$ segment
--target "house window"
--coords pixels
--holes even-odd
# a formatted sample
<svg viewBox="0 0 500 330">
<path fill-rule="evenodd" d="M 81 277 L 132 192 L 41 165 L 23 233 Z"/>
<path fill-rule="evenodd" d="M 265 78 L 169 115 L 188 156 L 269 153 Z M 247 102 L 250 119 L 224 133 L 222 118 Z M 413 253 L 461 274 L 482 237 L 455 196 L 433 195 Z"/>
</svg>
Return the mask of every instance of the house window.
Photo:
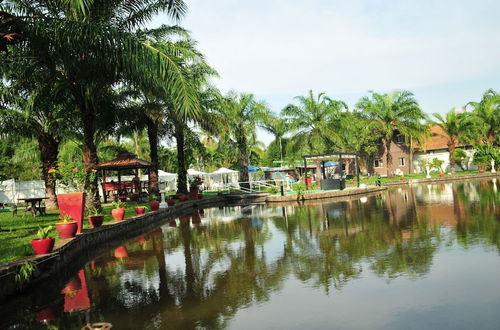
<svg viewBox="0 0 500 330">
<path fill-rule="evenodd" d="M 404 135 L 400 134 L 398 134 L 395 139 L 397 144 L 401 144 L 405 143 L 405 140 Z"/>
<path fill-rule="evenodd" d="M 379 160 L 375 160 L 374 163 L 374 167 L 377 168 L 383 168 L 383 164 L 382 160 L 378 159 Z"/>
<path fill-rule="evenodd" d="M 399 166 L 405 166 L 405 158 L 399 158 Z"/>
</svg>

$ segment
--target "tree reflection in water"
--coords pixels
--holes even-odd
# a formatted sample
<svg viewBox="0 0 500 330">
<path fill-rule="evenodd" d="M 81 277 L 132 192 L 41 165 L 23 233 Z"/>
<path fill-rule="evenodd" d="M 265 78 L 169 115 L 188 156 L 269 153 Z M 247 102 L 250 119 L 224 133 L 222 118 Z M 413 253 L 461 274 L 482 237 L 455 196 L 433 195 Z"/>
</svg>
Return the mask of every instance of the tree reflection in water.
<svg viewBox="0 0 500 330">
<path fill-rule="evenodd" d="M 224 328 L 228 322 L 240 309 L 270 300 L 273 293 L 280 290 L 290 275 L 307 285 L 318 288 L 328 294 L 343 287 L 350 281 L 363 277 L 367 271 L 387 281 L 400 277 L 416 280 L 430 272 L 434 256 L 439 249 L 456 241 L 465 249 L 472 245 L 493 246 L 500 250 L 499 194 L 496 181 L 487 180 L 453 184 L 407 187 L 390 190 L 382 194 L 361 199 L 275 208 L 256 206 L 250 215 L 238 208 L 231 209 L 232 219 L 216 210 L 205 210 L 204 215 L 196 214 L 178 220 L 175 227 L 171 222 L 151 233 L 126 244 L 127 256 L 116 258 L 113 251 L 86 266 L 88 286 L 92 306 L 90 319 L 110 322 L 117 328 L 158 328 L 165 329 Z"/>
</svg>

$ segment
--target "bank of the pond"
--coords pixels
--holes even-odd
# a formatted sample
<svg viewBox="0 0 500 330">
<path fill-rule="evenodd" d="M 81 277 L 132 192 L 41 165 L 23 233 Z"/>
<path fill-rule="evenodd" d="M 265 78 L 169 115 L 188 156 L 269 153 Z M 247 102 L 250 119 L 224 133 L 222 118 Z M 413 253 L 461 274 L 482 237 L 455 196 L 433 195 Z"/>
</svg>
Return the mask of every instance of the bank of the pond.
<svg viewBox="0 0 500 330">
<path fill-rule="evenodd" d="M 310 193 L 306 192 L 301 196 L 294 194 L 282 196 L 270 195 L 272 196 L 267 196 L 265 201 L 268 203 L 276 203 L 304 201 L 323 199 L 333 198 L 338 197 L 345 197 L 357 195 L 367 194 L 375 192 L 379 192 L 387 189 L 387 187 L 383 186 L 381 187 L 352 188 L 350 188 L 343 190 L 334 190 L 322 192 L 316 192 Z"/>
<path fill-rule="evenodd" d="M 236 196 L 218 196 L 210 198 L 195 200 L 177 204 L 173 207 L 147 213 L 143 215 L 131 217 L 119 222 L 109 223 L 93 229 L 87 229 L 81 234 L 71 239 L 59 240 L 52 254 L 40 256 L 30 256 L 0 265 L 0 301 L 12 295 L 28 289 L 32 286 L 55 274 L 62 272 L 66 269 L 78 267 L 77 263 L 84 263 L 100 253 L 114 246 L 118 246 L 121 241 L 132 238 L 154 229 L 160 224 L 174 218 L 189 214 L 199 209 L 221 206 L 242 198 Z M 34 266 L 34 270 L 29 278 L 23 280 L 22 286 L 16 278 L 16 274 L 20 274 L 22 266 L 27 262 Z"/>
<path fill-rule="evenodd" d="M 445 182 L 461 180 L 466 180 L 487 178 L 500 177 L 500 172 L 493 173 L 489 172 L 487 173 L 481 173 L 466 175 L 446 175 L 442 177 L 438 177 L 415 179 L 405 179 L 403 180 L 386 182 L 383 186 L 397 186 L 411 184 L 433 183 L 440 182 Z"/>
</svg>

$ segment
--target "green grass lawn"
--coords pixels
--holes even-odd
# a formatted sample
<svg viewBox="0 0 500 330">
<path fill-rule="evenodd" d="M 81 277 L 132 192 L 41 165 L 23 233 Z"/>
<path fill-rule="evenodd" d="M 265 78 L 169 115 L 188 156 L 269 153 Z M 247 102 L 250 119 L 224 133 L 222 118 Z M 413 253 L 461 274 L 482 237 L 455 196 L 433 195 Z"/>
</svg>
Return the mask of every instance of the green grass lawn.
<svg viewBox="0 0 500 330">
<path fill-rule="evenodd" d="M 56 238 L 56 243 L 59 238 L 55 228 L 55 223 L 59 221 L 59 211 L 47 211 L 47 215 L 33 217 L 29 211 L 24 214 L 24 209 L 18 209 L 18 216 L 13 216 L 9 208 L 0 209 L 0 263 L 8 262 L 26 256 L 34 254 L 31 245 L 31 241 L 40 227 L 44 227 L 52 225 L 54 228 L 51 233 L 51 236 Z M 150 210 L 149 202 L 136 203 L 128 202 L 125 207 L 126 209 L 125 218 L 135 216 L 135 212 L 134 207 L 141 206 L 146 206 L 146 212 Z M 103 206 L 104 221 L 103 224 L 115 222 L 111 214 L 112 207 L 110 203 Z M 203 198 L 211 198 L 217 196 L 217 192 L 203 192 Z M 84 220 L 84 229 L 91 228 L 86 216 Z M 167 194 L 169 197 L 175 193 Z M 175 203 L 180 203 L 177 199 Z"/>
<path fill-rule="evenodd" d="M 39 216 L 33 217 L 28 211 L 24 216 L 24 210 L 18 210 L 18 216 L 13 216 L 11 211 L 7 209 L 0 209 L 0 240 L 2 244 L 0 246 L 0 263 L 11 261 L 23 256 L 32 255 L 31 241 L 40 227 L 54 226 L 51 236 L 56 238 L 56 242 L 59 238 L 55 229 L 55 224 L 59 219 L 59 211 L 48 211 L 45 216 Z M 125 218 L 130 217 L 135 215 L 134 207 L 141 206 L 147 206 L 146 210 L 150 210 L 149 203 L 126 203 L 126 209 Z M 103 205 L 104 223 L 114 222 L 111 215 L 111 205 Z M 90 224 L 85 216 L 84 223 L 84 229 L 90 228 Z"/>
</svg>

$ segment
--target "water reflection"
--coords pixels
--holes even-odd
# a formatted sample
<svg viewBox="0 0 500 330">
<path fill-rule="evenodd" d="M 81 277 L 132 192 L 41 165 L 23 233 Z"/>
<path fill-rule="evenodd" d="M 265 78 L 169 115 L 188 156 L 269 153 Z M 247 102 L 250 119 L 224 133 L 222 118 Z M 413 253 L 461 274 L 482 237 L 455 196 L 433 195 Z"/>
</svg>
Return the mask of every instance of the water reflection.
<svg viewBox="0 0 500 330">
<path fill-rule="evenodd" d="M 497 256 L 500 249 L 500 199 L 496 180 L 437 185 L 427 185 L 394 189 L 379 195 L 344 201 L 272 208 L 261 205 L 206 210 L 173 220 L 148 235 L 141 236 L 91 262 L 63 288 L 64 307 L 59 318 L 54 310 L 61 310 L 61 302 L 33 312 L 33 317 L 70 328 L 82 326 L 90 322 L 107 322 L 120 329 L 170 329 L 225 328 L 244 310 L 262 306 L 281 294 L 290 294 L 284 287 L 297 280 L 311 295 L 303 304 L 313 303 L 312 294 L 318 291 L 327 296 L 343 290 L 348 284 L 374 276 L 390 284 L 397 279 L 406 279 L 412 282 L 423 280 L 431 271 L 437 255 L 445 248 L 454 248 L 457 253 L 477 248 L 492 250 Z M 280 319 L 280 327 L 296 327 Z M 496 313 L 488 316 L 498 320 Z M 29 324 L 30 320 L 23 320 L 23 325 Z"/>
</svg>

